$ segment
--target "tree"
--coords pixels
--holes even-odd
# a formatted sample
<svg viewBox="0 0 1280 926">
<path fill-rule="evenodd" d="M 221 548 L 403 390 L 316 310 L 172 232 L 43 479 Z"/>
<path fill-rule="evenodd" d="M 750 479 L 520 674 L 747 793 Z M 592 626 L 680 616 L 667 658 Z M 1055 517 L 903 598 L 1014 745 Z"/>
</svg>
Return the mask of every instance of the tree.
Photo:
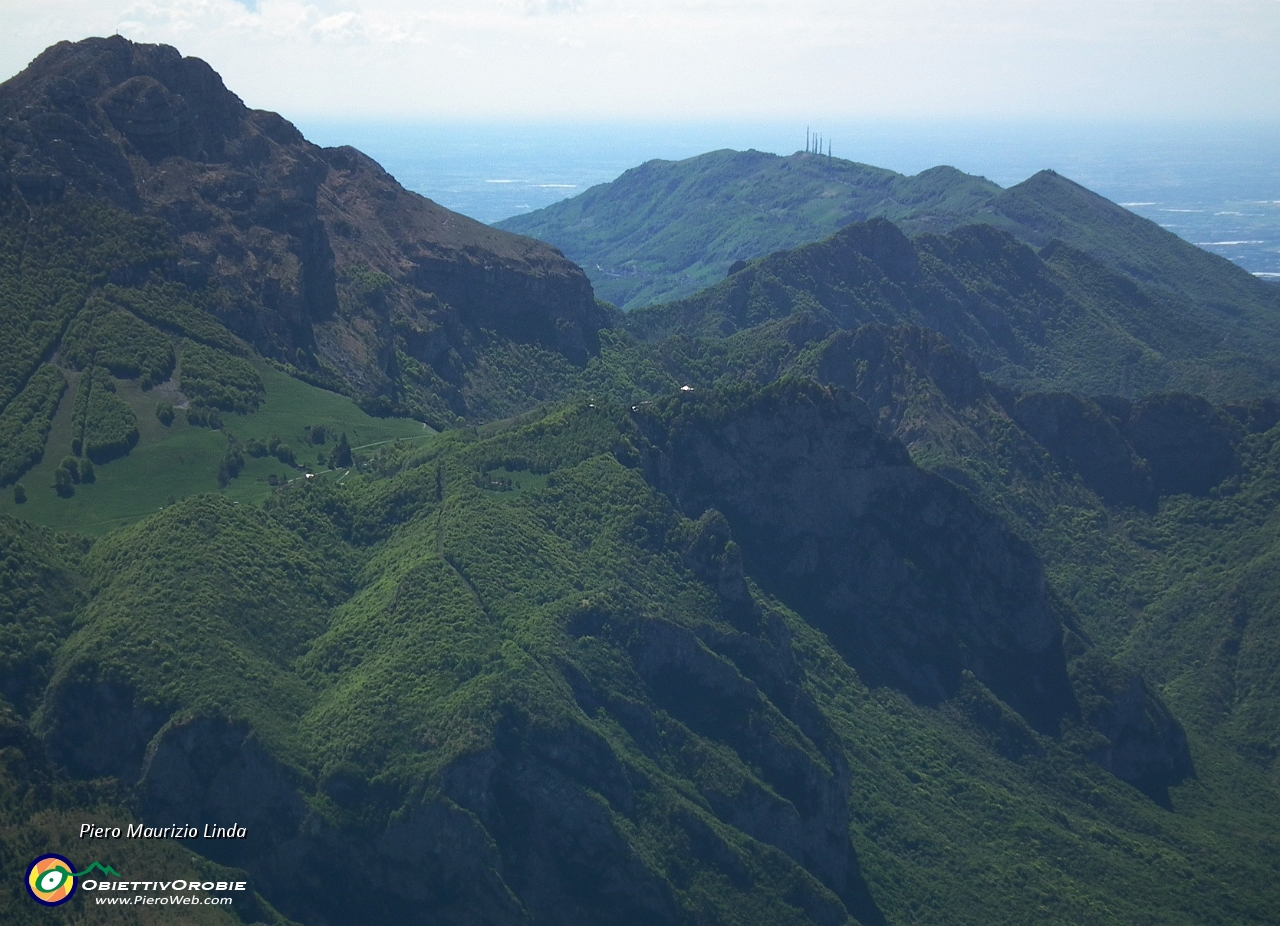
<svg viewBox="0 0 1280 926">
<path fill-rule="evenodd" d="M 157 404 L 155 415 L 163 425 L 167 427 L 171 425 L 175 417 L 175 410 L 171 403 L 163 401 Z"/>
<path fill-rule="evenodd" d="M 86 458 L 80 462 L 80 481 L 87 484 L 95 482 L 96 478 L 95 470 L 92 461 Z"/>
<path fill-rule="evenodd" d="M 54 474 L 55 478 L 54 487 L 56 492 L 60 497 L 67 498 L 71 497 L 75 491 L 69 471 L 59 465 Z"/>
<path fill-rule="evenodd" d="M 340 467 L 350 467 L 352 464 L 352 453 L 347 434 L 343 432 L 336 447 L 334 448 L 332 456 L 332 462 L 335 468 Z"/>
<path fill-rule="evenodd" d="M 25 488 L 23 484 L 19 483 L 14 485 L 13 494 L 15 504 L 24 504 L 27 500 L 27 496 Z"/>
</svg>

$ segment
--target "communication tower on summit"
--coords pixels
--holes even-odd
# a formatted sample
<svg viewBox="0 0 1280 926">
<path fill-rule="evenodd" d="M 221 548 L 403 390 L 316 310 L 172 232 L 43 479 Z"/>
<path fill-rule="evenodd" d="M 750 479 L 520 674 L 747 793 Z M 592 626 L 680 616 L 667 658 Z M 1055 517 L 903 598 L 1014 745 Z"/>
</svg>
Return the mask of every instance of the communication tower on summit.
<svg viewBox="0 0 1280 926">
<path fill-rule="evenodd" d="M 807 125 L 806 130 L 806 136 L 805 151 L 810 154 L 825 155 L 831 158 L 831 140 L 826 138 L 826 151 L 823 150 L 823 140 L 821 135 L 812 131 Z"/>
</svg>

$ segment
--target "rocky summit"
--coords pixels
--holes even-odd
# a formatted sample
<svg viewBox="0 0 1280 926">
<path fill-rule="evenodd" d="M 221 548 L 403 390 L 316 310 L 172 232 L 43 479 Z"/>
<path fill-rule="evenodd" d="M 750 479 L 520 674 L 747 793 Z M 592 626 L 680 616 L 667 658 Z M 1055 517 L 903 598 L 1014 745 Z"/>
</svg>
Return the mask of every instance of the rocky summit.
<svg viewBox="0 0 1280 926">
<path fill-rule="evenodd" d="M 209 65 L 167 46 L 136 44 L 118 36 L 53 46 L 1 87 L 0 195 L 35 205 L 93 199 L 159 222 L 167 245 L 151 264 L 127 269 L 114 282 L 137 283 L 157 272 L 194 290 L 217 289 L 214 313 L 229 329 L 261 353 L 341 384 L 379 408 L 426 410 L 445 419 L 475 412 L 469 373 L 495 341 L 532 345 L 580 365 L 595 348 L 603 318 L 584 273 L 548 245 L 487 227 L 407 191 L 373 161 L 352 148 L 322 149 L 306 141 L 293 125 L 277 114 L 247 108 Z M 421 399 L 424 379 L 434 387 L 432 400 Z"/>
</svg>

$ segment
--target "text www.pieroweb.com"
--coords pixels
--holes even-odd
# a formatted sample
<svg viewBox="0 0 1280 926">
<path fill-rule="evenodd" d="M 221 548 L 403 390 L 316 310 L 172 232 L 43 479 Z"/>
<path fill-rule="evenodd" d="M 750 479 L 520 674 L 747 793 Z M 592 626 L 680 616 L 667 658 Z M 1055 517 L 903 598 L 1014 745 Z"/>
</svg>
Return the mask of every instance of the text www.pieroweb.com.
<svg viewBox="0 0 1280 926">
<path fill-rule="evenodd" d="M 186 905 L 228 905 L 233 902 L 233 898 L 229 896 L 197 897 L 192 895 L 173 895 L 161 897 L 142 895 L 132 896 L 99 896 L 94 898 L 97 905 L 165 905 L 169 906 Z"/>
<path fill-rule="evenodd" d="M 233 903 L 233 895 L 206 893 L 223 891 L 242 892 L 247 888 L 246 882 L 236 881 L 129 881 L 89 880 L 82 885 L 86 891 L 95 893 L 94 900 L 97 905 L 148 906 L 229 905 Z"/>
</svg>

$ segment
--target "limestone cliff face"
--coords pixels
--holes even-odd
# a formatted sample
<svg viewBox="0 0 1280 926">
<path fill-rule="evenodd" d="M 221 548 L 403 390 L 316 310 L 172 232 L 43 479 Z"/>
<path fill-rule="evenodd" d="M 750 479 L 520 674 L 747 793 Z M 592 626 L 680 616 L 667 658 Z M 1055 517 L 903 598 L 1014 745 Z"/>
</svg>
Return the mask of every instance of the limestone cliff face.
<svg viewBox="0 0 1280 926">
<path fill-rule="evenodd" d="M 902 445 L 880 435 L 868 407 L 847 393 L 810 384 L 784 383 L 742 400 L 687 397 L 638 416 L 651 447 L 645 462 L 646 475 L 691 516 L 714 506 L 729 520 L 751 575 L 815 622 L 868 682 L 898 686 L 923 702 L 935 703 L 954 695 L 968 670 L 1043 732 L 1077 710 L 1065 670 L 1061 627 L 1047 598 L 1042 567 L 1029 546 L 952 484 L 912 465 Z"/>
<path fill-rule="evenodd" d="M 391 408 L 426 375 L 454 385 L 451 406 L 456 414 L 471 413 L 465 381 L 477 355 L 494 339 L 534 344 L 581 364 L 597 346 L 596 333 L 605 321 L 583 272 L 548 245 L 490 228 L 408 192 L 370 159 L 351 148 L 323 149 L 309 143 L 294 126 L 277 114 L 249 109 L 206 63 L 163 45 L 136 44 L 118 36 L 54 45 L 0 88 L 0 194 L 36 205 L 74 197 L 94 197 L 162 221 L 173 241 L 172 258 L 159 275 L 212 295 L 205 302 L 231 330 L 262 352 L 317 374 L 338 374 L 358 395 L 382 395 Z M 398 350 L 432 371 L 400 369 Z"/>
</svg>

